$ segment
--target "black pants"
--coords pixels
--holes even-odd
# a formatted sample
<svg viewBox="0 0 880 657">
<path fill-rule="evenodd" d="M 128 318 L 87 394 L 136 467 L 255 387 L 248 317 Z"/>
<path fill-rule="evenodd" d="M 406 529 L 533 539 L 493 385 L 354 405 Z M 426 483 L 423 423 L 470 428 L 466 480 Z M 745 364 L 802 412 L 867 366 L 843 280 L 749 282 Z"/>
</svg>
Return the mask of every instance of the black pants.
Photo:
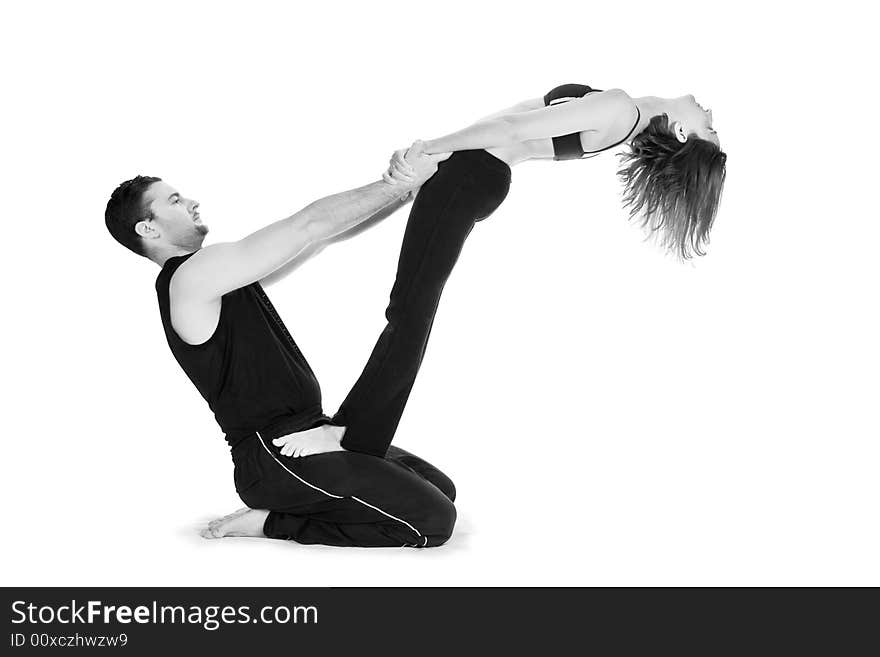
<svg viewBox="0 0 880 657">
<path fill-rule="evenodd" d="M 286 433 L 283 427 L 259 433 L 254 441 L 246 441 L 236 457 L 236 488 L 249 507 L 271 509 L 263 529 L 267 536 L 311 543 L 351 546 L 436 546 L 449 539 L 455 522 L 455 488 L 448 477 L 422 459 L 390 445 L 421 364 L 443 288 L 475 223 L 491 215 L 506 197 L 511 179 L 508 165 L 483 150 L 457 152 L 439 165 L 437 173 L 423 185 L 411 209 L 400 253 L 397 274 L 386 313 L 387 322 L 362 373 L 335 416 L 332 423 L 347 426 L 342 445 L 349 450 L 294 459 L 280 455 L 271 439 Z"/>
</svg>

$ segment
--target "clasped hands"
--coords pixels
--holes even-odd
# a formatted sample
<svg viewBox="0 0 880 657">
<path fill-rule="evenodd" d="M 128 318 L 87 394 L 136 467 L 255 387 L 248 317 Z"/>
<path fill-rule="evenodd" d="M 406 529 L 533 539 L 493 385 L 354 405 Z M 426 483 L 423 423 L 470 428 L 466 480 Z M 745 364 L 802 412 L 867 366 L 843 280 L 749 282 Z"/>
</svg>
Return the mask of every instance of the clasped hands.
<svg viewBox="0 0 880 657">
<path fill-rule="evenodd" d="M 407 149 L 400 149 L 394 152 L 389 162 L 389 168 L 384 172 L 382 177 L 385 182 L 391 185 L 402 185 L 408 188 L 408 193 L 415 193 L 420 186 L 436 172 L 438 163 L 449 158 L 453 153 L 425 154 L 425 143 L 418 139 Z"/>
</svg>

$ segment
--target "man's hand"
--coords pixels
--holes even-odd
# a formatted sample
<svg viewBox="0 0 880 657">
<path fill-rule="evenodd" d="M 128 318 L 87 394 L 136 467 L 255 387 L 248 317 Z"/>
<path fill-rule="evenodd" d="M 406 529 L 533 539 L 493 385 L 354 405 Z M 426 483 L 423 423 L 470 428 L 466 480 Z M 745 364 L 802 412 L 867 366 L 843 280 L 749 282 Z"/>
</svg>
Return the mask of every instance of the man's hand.
<svg viewBox="0 0 880 657">
<path fill-rule="evenodd" d="M 323 425 L 312 429 L 293 433 L 277 438 L 272 441 L 275 446 L 280 447 L 282 455 L 295 458 L 336 451 L 345 451 L 340 444 L 345 431 L 345 427 L 329 425 Z"/>
<path fill-rule="evenodd" d="M 424 142 L 418 140 L 408 149 L 401 149 L 395 152 L 390 161 L 390 167 L 383 175 L 383 180 L 390 184 L 401 184 L 414 190 L 419 187 L 436 172 L 438 163 L 449 158 L 452 153 L 444 153 L 429 155 L 424 153 Z"/>
</svg>

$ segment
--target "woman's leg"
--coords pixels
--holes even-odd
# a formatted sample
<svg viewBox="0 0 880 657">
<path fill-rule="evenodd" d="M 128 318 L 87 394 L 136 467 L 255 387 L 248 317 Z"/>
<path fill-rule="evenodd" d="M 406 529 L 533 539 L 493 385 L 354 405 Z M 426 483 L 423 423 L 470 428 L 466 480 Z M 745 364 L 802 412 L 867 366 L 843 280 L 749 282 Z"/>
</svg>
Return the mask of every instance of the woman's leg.
<svg viewBox="0 0 880 657">
<path fill-rule="evenodd" d="M 377 342 L 364 370 L 333 419 L 333 424 L 347 426 L 341 445 L 351 451 L 384 456 L 392 440 L 424 355 L 436 311 L 444 286 L 475 223 L 490 216 L 506 197 L 510 183 L 510 169 L 505 163 L 484 151 L 460 151 L 439 164 L 437 173 L 422 186 L 412 207 L 402 244 L 396 278 L 386 312 L 387 324 Z"/>
</svg>

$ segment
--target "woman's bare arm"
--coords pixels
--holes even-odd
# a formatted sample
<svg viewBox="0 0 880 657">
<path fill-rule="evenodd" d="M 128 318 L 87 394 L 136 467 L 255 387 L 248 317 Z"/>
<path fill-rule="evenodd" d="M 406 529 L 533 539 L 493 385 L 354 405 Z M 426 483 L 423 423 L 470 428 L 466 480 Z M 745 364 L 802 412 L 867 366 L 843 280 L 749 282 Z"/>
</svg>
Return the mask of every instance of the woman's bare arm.
<svg viewBox="0 0 880 657">
<path fill-rule="evenodd" d="M 544 107 L 544 102 L 542 97 L 522 101 L 514 105 L 489 115 L 482 117 L 477 121 L 480 122 L 496 118 L 501 116 L 529 111 Z"/>
<path fill-rule="evenodd" d="M 482 120 L 464 129 L 439 138 L 425 141 L 425 152 L 430 154 L 454 151 L 505 147 L 530 140 L 550 138 L 577 132 L 593 131 L 600 132 L 613 128 L 619 120 L 621 113 L 634 113 L 634 104 L 626 93 L 618 89 L 612 89 L 607 91 L 594 93 L 568 102 L 511 114 L 505 114 Z"/>
</svg>

